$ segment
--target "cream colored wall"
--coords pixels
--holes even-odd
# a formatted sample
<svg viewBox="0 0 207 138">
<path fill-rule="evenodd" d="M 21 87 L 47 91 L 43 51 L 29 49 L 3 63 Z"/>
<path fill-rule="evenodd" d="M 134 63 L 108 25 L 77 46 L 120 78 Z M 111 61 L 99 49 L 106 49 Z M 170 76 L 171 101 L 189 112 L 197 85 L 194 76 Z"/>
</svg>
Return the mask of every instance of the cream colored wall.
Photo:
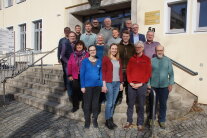
<svg viewBox="0 0 207 138">
<path fill-rule="evenodd" d="M 189 6 L 190 12 L 188 18 L 188 28 L 187 33 L 173 34 L 165 34 L 165 20 L 166 22 L 165 14 L 167 14 L 165 10 L 165 0 L 154 1 L 150 0 L 138 0 L 137 4 L 137 21 L 140 25 L 140 32 L 145 33 L 149 27 L 156 28 L 155 41 L 159 41 L 163 45 L 165 46 L 165 54 L 176 61 L 197 72 L 198 72 L 198 76 L 192 76 L 174 66 L 175 76 L 175 81 L 182 86 L 194 94 L 198 96 L 198 102 L 201 103 L 207 104 L 207 91 L 206 93 L 207 87 L 207 56 L 206 52 L 207 48 L 206 49 L 207 39 L 207 32 L 201 33 L 194 33 L 193 21 L 195 21 L 193 10 L 194 4 L 195 4 L 193 0 L 189 0 Z M 160 9 L 160 24 L 154 25 L 144 25 L 144 13 L 146 12 L 155 11 Z M 200 78 L 204 79 L 201 81 L 198 79 Z M 204 66 L 200 66 L 201 63 Z"/>
<path fill-rule="evenodd" d="M 34 44 L 33 37 L 34 37 L 33 30 L 33 24 L 32 22 L 36 20 L 42 19 L 42 51 L 49 51 L 56 47 L 57 47 L 59 39 L 64 36 L 63 31 L 64 27 L 68 26 L 67 25 L 67 16 L 65 8 L 68 7 L 82 3 L 86 2 L 86 0 L 78 0 L 74 1 L 68 0 L 26 0 L 26 2 L 21 2 L 23 3 L 16 4 L 14 0 L 14 5 L 8 8 L 4 8 L 3 10 L 0 10 L 0 28 L 5 28 L 11 26 L 13 26 L 16 33 L 16 49 L 17 51 L 20 47 L 19 43 L 19 25 L 25 23 L 26 23 L 27 30 L 26 32 L 27 38 L 26 42 L 27 44 L 27 48 L 32 48 L 34 47 L 33 42 Z M 46 58 L 45 57 L 44 63 L 47 64 L 57 64 L 57 55 L 55 51 L 54 53 Z"/>
</svg>

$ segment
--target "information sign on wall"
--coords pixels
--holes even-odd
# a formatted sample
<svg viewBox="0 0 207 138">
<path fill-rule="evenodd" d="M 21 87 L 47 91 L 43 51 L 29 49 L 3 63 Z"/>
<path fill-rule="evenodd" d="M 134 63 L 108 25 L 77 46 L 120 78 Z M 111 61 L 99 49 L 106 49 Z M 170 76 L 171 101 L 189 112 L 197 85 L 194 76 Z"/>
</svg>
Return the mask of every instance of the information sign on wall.
<svg viewBox="0 0 207 138">
<path fill-rule="evenodd" d="M 160 11 L 159 10 L 157 11 L 145 12 L 145 25 L 150 25 L 159 24 L 160 22 Z"/>
</svg>

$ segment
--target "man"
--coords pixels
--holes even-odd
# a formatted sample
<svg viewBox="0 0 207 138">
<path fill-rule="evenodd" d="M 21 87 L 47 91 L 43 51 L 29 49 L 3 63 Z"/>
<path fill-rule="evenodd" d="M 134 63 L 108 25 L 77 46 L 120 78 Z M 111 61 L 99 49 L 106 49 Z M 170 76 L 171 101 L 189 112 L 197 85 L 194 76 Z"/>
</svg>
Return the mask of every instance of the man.
<svg viewBox="0 0 207 138">
<path fill-rule="evenodd" d="M 100 31 L 99 22 L 95 17 L 92 21 L 92 32 L 96 34 L 98 34 Z"/>
<path fill-rule="evenodd" d="M 172 85 L 174 84 L 174 74 L 172 65 L 171 61 L 168 57 L 164 56 L 164 47 L 160 45 L 156 47 L 156 57 L 152 58 L 151 62 L 152 64 L 152 75 L 149 82 L 148 83 L 148 87 L 152 88 L 155 90 L 156 94 L 156 108 L 158 104 L 159 101 L 159 114 L 158 121 L 162 129 L 165 129 L 166 114 L 167 106 L 167 101 L 169 93 L 172 89 Z M 150 113 L 149 118 L 152 119 L 152 114 L 153 98 L 153 94 L 150 93 L 150 102 L 149 100 L 150 106 Z M 151 120 L 150 121 L 151 123 Z"/>
<path fill-rule="evenodd" d="M 85 30 L 86 32 L 85 33 L 81 35 L 80 40 L 82 40 L 85 44 L 85 45 L 87 48 L 91 45 L 95 45 L 96 41 L 96 34 L 92 33 L 92 26 L 90 22 L 86 22 L 85 25 Z"/>
<path fill-rule="evenodd" d="M 65 27 L 64 30 L 65 37 L 61 38 L 59 41 L 58 45 L 58 49 L 57 53 L 58 63 L 61 63 L 60 56 L 61 51 L 62 49 L 62 45 L 65 43 L 62 43 L 66 41 L 64 40 L 68 40 L 68 36 L 70 32 L 71 31 L 69 27 Z"/>
<path fill-rule="evenodd" d="M 137 121 L 138 131 L 139 131 L 143 130 L 144 118 L 144 106 L 146 97 L 147 87 L 147 83 L 151 75 L 151 69 L 152 71 L 150 58 L 149 58 L 143 54 L 144 46 L 143 42 L 141 41 L 139 41 L 139 42 L 135 44 L 135 48 L 136 54 L 132 57 L 130 59 L 127 66 L 127 79 L 129 84 L 128 87 L 128 100 L 127 119 L 127 124 L 123 127 L 126 128 L 130 128 L 132 125 L 133 120 L 132 115 L 133 117 L 133 111 L 136 99 L 137 101 L 138 99 L 138 117 Z"/>
<path fill-rule="evenodd" d="M 133 31 L 130 36 L 130 40 L 132 44 L 134 44 L 138 42 L 139 41 L 145 42 L 146 40 L 145 41 L 145 36 L 144 35 L 139 33 L 139 25 L 137 24 L 133 24 L 132 27 L 132 31 Z"/>
<path fill-rule="evenodd" d="M 76 25 L 75 27 L 75 31 L 77 40 L 80 40 L 81 32 L 81 26 L 80 25 Z"/>
<path fill-rule="evenodd" d="M 144 49 L 144 54 L 150 58 L 152 58 L 156 55 L 155 52 L 155 47 L 159 45 L 160 45 L 160 43 L 155 41 L 154 40 L 154 32 L 152 31 L 148 31 L 146 35 L 147 40 L 144 44 L 145 48 Z"/>
<path fill-rule="evenodd" d="M 123 28 L 121 32 L 121 37 L 122 35 L 122 33 L 126 30 L 130 32 L 131 34 L 132 32 L 132 21 L 128 19 L 128 20 L 125 21 L 125 27 Z"/>
<path fill-rule="evenodd" d="M 60 53 L 61 59 L 63 70 L 64 81 L 65 87 L 66 87 L 68 92 L 68 96 L 71 97 L 72 93 L 71 83 L 68 81 L 67 76 L 67 66 L 68 60 L 70 56 L 73 51 L 76 41 L 77 43 L 76 39 L 76 35 L 74 31 L 73 33 L 72 30 L 69 34 L 69 36 L 67 40 L 65 40 L 65 42 L 63 44 L 61 54 Z"/>
<path fill-rule="evenodd" d="M 126 89 L 126 96 L 127 94 L 127 88 L 128 84 L 127 80 L 126 69 L 129 59 L 135 54 L 135 49 L 133 44 L 131 44 L 129 40 L 130 40 L 130 34 L 126 29 L 123 33 L 121 43 L 120 41 L 119 48 L 119 52 L 121 61 L 123 66 L 122 65 L 123 74 L 124 86 L 126 87 L 125 91 Z M 116 104 L 120 104 L 122 100 L 123 96 L 123 92 L 121 91 L 120 90 L 117 101 L 118 103 Z M 126 101 L 127 101 L 128 104 L 128 97 Z"/>
<path fill-rule="evenodd" d="M 111 24 L 111 19 L 109 18 L 105 18 L 104 21 L 104 26 L 100 31 L 99 33 L 103 35 L 104 37 L 104 41 L 107 45 L 108 40 L 112 37 L 112 30 L 113 28 L 111 26 L 112 22 Z"/>
<path fill-rule="evenodd" d="M 122 40 L 119 36 L 119 29 L 118 28 L 114 28 L 112 31 L 112 37 L 108 40 L 107 45 L 108 49 L 109 47 L 112 43 L 119 44 L 121 41 Z"/>
</svg>

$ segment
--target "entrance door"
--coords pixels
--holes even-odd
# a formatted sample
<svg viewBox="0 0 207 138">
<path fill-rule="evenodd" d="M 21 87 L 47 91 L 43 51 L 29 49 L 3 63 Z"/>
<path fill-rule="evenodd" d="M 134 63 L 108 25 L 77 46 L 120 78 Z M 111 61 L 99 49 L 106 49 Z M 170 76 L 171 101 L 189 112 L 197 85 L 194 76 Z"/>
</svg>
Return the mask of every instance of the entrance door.
<svg viewBox="0 0 207 138">
<path fill-rule="evenodd" d="M 103 23 L 105 18 L 107 17 L 111 18 L 112 22 L 112 26 L 115 27 L 119 28 L 120 31 L 124 26 L 124 21 L 128 19 L 131 19 L 131 9 L 129 8 L 126 9 L 122 9 L 114 11 L 112 11 L 100 14 L 97 14 L 85 16 L 83 18 L 83 23 L 87 21 L 90 21 L 91 22 L 94 18 L 98 19 L 100 26 L 101 27 L 105 26 L 104 25 L 104 23 Z"/>
</svg>

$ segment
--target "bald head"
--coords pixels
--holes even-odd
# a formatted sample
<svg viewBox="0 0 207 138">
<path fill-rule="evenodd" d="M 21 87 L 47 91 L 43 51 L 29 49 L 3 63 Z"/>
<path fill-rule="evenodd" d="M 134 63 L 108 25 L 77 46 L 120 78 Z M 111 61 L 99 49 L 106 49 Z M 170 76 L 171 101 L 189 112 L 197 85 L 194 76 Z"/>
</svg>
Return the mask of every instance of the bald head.
<svg viewBox="0 0 207 138">
<path fill-rule="evenodd" d="M 162 58 L 164 55 L 164 47 L 162 45 L 158 45 L 157 47 L 156 45 L 155 51 L 156 49 L 156 54 L 158 58 Z"/>
</svg>

